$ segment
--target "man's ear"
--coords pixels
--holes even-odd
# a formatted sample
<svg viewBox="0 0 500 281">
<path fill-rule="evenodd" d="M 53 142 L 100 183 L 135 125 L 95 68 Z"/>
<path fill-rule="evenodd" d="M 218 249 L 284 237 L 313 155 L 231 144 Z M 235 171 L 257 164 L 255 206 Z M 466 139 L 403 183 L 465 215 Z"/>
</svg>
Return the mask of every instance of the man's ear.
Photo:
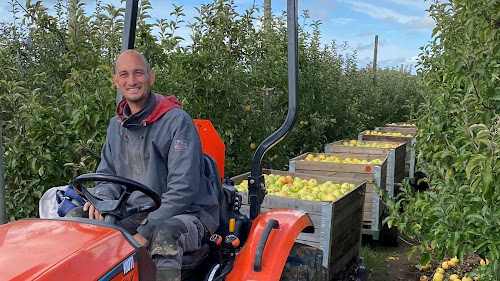
<svg viewBox="0 0 500 281">
<path fill-rule="evenodd" d="M 155 73 L 152 69 L 149 75 L 150 79 L 150 86 L 152 86 L 154 84 L 155 80 Z"/>
</svg>

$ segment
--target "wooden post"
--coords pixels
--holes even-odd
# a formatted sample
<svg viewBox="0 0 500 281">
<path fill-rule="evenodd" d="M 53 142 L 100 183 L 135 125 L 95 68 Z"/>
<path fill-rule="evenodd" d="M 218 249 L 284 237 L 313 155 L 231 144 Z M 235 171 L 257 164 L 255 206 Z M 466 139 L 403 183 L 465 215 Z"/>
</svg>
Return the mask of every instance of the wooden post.
<svg viewBox="0 0 500 281">
<path fill-rule="evenodd" d="M 264 0 L 264 30 L 269 31 L 271 28 L 272 17 L 271 8 L 271 0 Z"/>
<path fill-rule="evenodd" d="M 375 35 L 374 52 L 373 69 L 374 73 L 376 71 L 377 67 L 377 58 L 378 42 L 378 35 Z"/>
<path fill-rule="evenodd" d="M 377 59 L 378 41 L 378 35 L 375 35 L 374 50 L 373 68 L 373 80 L 374 86 L 376 83 L 376 75 L 377 63 Z"/>
<path fill-rule="evenodd" d="M 0 122 L 0 225 L 2 224 L 6 224 L 7 222 L 6 205 L 6 193 L 4 175 L 4 169 L 3 150 L 2 129 L 3 124 L 4 123 Z"/>
</svg>

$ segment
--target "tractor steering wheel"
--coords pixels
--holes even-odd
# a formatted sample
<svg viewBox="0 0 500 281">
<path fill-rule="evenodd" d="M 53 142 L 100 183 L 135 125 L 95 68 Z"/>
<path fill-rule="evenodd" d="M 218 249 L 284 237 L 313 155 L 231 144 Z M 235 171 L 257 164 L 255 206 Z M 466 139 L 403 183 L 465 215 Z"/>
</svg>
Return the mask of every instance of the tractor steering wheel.
<svg viewBox="0 0 500 281">
<path fill-rule="evenodd" d="M 139 182 L 113 175 L 101 173 L 91 173 L 78 176 L 74 181 L 73 185 L 76 191 L 85 197 L 99 212 L 103 216 L 105 221 L 113 223 L 118 219 L 123 219 L 139 212 L 152 212 L 159 208 L 161 204 L 161 197 L 154 191 Z M 119 199 L 113 200 L 103 200 L 96 197 L 91 193 L 82 184 L 86 182 L 96 182 L 94 181 L 106 182 L 118 184 L 124 187 Z M 153 204 L 144 206 L 127 206 L 126 203 L 133 191 L 138 191 L 146 195 L 153 200 Z"/>
</svg>

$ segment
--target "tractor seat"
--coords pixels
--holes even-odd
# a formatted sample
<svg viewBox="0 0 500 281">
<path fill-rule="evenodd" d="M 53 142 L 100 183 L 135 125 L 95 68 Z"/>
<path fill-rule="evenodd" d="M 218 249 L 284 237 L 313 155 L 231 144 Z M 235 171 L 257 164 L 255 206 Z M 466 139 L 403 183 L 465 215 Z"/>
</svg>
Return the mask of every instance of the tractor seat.
<svg viewBox="0 0 500 281">
<path fill-rule="evenodd" d="M 221 181 L 219 175 L 216 162 L 212 157 L 207 154 L 204 154 L 205 171 L 204 174 L 214 189 L 214 192 L 218 199 L 220 207 L 223 198 Z M 199 265 L 208 257 L 210 250 L 209 244 L 204 244 L 201 248 L 196 251 L 191 252 L 187 252 L 183 255 L 182 262 L 182 270 L 191 270 L 195 268 Z M 208 241 L 209 237 L 205 237 L 205 241 Z"/>
</svg>

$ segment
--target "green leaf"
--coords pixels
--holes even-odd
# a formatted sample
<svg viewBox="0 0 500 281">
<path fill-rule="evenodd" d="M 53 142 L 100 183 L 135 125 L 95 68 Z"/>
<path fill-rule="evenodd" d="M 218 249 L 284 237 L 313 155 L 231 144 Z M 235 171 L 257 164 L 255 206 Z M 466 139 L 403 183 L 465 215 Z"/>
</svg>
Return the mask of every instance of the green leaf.
<svg viewBox="0 0 500 281">
<path fill-rule="evenodd" d="M 480 154 L 473 158 L 469 161 L 466 167 L 466 175 L 467 179 L 470 179 L 471 174 L 472 170 L 476 168 L 480 163 L 484 162 L 486 158 L 482 155 Z"/>
<path fill-rule="evenodd" d="M 432 252 L 428 251 L 426 253 L 422 255 L 422 259 L 421 257 L 419 264 L 423 266 L 430 262 L 430 261 L 432 257 Z"/>
<path fill-rule="evenodd" d="M 418 248 L 417 246 L 412 246 L 408 252 L 407 255 L 407 259 L 410 260 L 411 260 L 412 255 L 413 255 Z"/>
</svg>

